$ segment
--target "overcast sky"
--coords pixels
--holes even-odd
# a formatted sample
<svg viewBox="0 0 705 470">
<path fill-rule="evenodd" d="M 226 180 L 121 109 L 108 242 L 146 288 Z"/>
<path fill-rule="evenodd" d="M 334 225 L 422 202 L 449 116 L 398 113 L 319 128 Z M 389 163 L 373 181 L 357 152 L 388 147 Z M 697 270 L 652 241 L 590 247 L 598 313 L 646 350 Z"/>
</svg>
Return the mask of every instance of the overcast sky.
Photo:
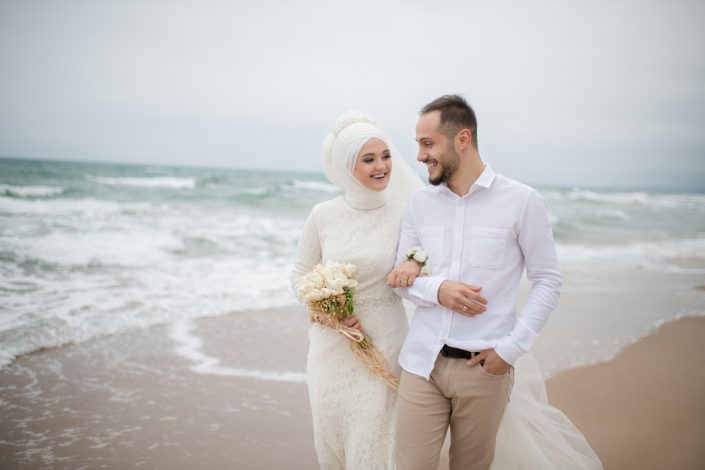
<svg viewBox="0 0 705 470">
<path fill-rule="evenodd" d="M 348 109 L 362 109 L 376 116 L 387 128 L 406 159 L 415 164 L 414 124 L 420 107 L 441 94 L 460 93 L 472 103 L 478 113 L 480 154 L 498 171 L 531 184 L 705 190 L 705 1 L 411 1 L 283 2 L 103 0 L 75 1 L 0 0 L 0 155 L 37 158 L 179 164 L 294 170 L 320 171 L 320 143 L 337 116 Z"/>
</svg>

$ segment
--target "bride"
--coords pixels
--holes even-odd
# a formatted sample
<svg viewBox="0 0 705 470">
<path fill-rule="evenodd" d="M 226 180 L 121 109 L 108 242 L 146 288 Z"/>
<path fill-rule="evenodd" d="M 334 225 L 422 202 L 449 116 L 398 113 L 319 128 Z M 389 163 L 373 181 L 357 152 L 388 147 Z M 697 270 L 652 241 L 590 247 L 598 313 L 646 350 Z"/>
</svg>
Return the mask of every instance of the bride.
<svg viewBox="0 0 705 470">
<path fill-rule="evenodd" d="M 345 191 L 342 196 L 316 205 L 307 219 L 300 238 L 298 253 L 292 276 L 293 289 L 297 294 L 305 275 L 318 263 L 329 261 L 352 263 L 357 267 L 358 286 L 356 290 L 355 315 L 348 325 L 365 331 L 386 359 L 392 373 L 399 377 L 398 355 L 407 331 L 407 321 L 401 300 L 386 284 L 386 276 L 393 267 L 405 201 L 422 183 L 401 160 L 387 135 L 373 119 L 352 111 L 341 116 L 332 132 L 326 137 L 323 147 L 323 166 L 327 179 Z M 310 344 L 307 361 L 308 386 L 314 429 L 315 446 L 320 466 L 324 469 L 394 469 L 394 436 L 392 431 L 395 416 L 396 394 L 381 380 L 370 375 L 367 368 L 353 353 L 345 337 L 314 323 L 309 330 Z"/>
<path fill-rule="evenodd" d="M 393 269 L 404 207 L 411 193 L 423 185 L 420 179 L 400 157 L 386 133 L 373 118 L 357 112 L 348 112 L 339 117 L 334 128 L 326 137 L 323 147 L 323 168 L 328 179 L 344 191 L 343 195 L 316 205 L 307 219 L 302 232 L 291 278 L 293 290 L 297 295 L 306 275 L 316 264 L 331 261 L 351 263 L 357 267 L 359 285 L 356 290 L 355 315 L 346 322 L 347 326 L 364 330 L 385 357 L 392 372 L 399 376 L 398 355 L 408 327 L 402 300 L 387 286 L 386 276 Z M 370 374 L 366 366 L 354 355 L 345 337 L 318 324 L 313 324 L 309 331 L 310 344 L 307 360 L 308 387 L 314 430 L 314 443 L 319 463 L 322 469 L 394 469 L 394 430 L 396 395 L 380 378 Z M 560 411 L 548 405 L 543 380 L 533 358 L 528 355 L 517 362 L 515 385 L 499 431 L 493 469 L 601 468 L 599 460 L 575 426 Z"/>
</svg>

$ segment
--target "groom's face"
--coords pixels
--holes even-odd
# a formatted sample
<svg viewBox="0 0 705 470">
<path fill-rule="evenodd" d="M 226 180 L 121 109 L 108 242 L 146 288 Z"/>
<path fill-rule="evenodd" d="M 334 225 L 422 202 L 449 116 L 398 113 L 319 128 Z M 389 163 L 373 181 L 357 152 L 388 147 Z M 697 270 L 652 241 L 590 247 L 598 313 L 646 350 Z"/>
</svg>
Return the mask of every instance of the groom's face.
<svg viewBox="0 0 705 470">
<path fill-rule="evenodd" d="M 433 185 L 438 185 L 449 180 L 459 165 L 460 157 L 453 147 L 451 142 L 446 135 L 440 132 L 440 111 L 434 111 L 429 113 L 423 114 L 418 119 L 416 127 L 416 138 L 419 148 L 417 160 L 423 163 L 427 166 L 429 178 L 429 183 Z"/>
</svg>

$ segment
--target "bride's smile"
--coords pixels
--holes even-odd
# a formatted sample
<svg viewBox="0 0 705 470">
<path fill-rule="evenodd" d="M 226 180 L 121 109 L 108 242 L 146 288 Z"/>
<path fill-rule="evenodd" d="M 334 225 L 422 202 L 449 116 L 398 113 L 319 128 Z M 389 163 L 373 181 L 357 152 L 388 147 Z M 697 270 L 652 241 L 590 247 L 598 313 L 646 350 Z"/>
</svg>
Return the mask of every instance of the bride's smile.
<svg viewBox="0 0 705 470">
<path fill-rule="evenodd" d="M 389 182 L 392 168 L 391 155 L 388 146 L 381 140 L 376 138 L 372 138 L 363 145 L 357 156 L 353 172 L 356 179 L 368 189 L 376 192 L 385 190 Z"/>
</svg>

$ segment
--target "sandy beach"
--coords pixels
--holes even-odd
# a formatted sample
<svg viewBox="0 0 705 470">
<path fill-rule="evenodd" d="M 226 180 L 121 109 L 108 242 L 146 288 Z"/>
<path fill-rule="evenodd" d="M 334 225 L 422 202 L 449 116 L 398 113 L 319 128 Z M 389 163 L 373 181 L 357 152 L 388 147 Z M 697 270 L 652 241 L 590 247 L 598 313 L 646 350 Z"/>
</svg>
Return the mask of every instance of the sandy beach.
<svg viewBox="0 0 705 470">
<path fill-rule="evenodd" d="M 576 368 L 562 373 L 547 382 L 549 399 L 576 423 L 602 460 L 606 469 L 705 469 L 705 364 L 702 359 L 705 355 L 705 317 L 696 317 L 678 320 L 664 325 L 654 334 L 626 348 L 613 361 L 593 366 Z"/>
<path fill-rule="evenodd" d="M 26 355 L 0 371 L 1 410 L 0 423 L 0 468 L 146 468 L 181 469 L 204 468 L 317 469 L 312 440 L 310 413 L 303 374 L 307 344 L 305 316 L 296 307 L 270 310 L 250 315 L 235 314 L 147 329 Z M 705 460 L 705 368 L 701 358 L 705 352 L 705 318 L 687 318 L 663 325 L 656 333 L 623 350 L 612 362 L 565 371 L 548 382 L 549 397 L 579 426 L 609 469 L 703 468 Z"/>
<path fill-rule="evenodd" d="M 312 427 L 305 383 L 299 378 L 275 380 L 251 378 L 261 370 L 305 370 L 308 325 L 302 312 L 283 309 L 259 312 L 255 315 L 236 314 L 196 321 L 190 325 L 160 326 L 24 356 L 0 371 L 0 468 L 54 469 L 58 468 L 233 469 L 316 468 L 312 439 Z M 198 366 L 212 366 L 216 356 L 219 365 L 198 373 Z M 277 321 L 279 329 L 266 328 Z"/>
</svg>

